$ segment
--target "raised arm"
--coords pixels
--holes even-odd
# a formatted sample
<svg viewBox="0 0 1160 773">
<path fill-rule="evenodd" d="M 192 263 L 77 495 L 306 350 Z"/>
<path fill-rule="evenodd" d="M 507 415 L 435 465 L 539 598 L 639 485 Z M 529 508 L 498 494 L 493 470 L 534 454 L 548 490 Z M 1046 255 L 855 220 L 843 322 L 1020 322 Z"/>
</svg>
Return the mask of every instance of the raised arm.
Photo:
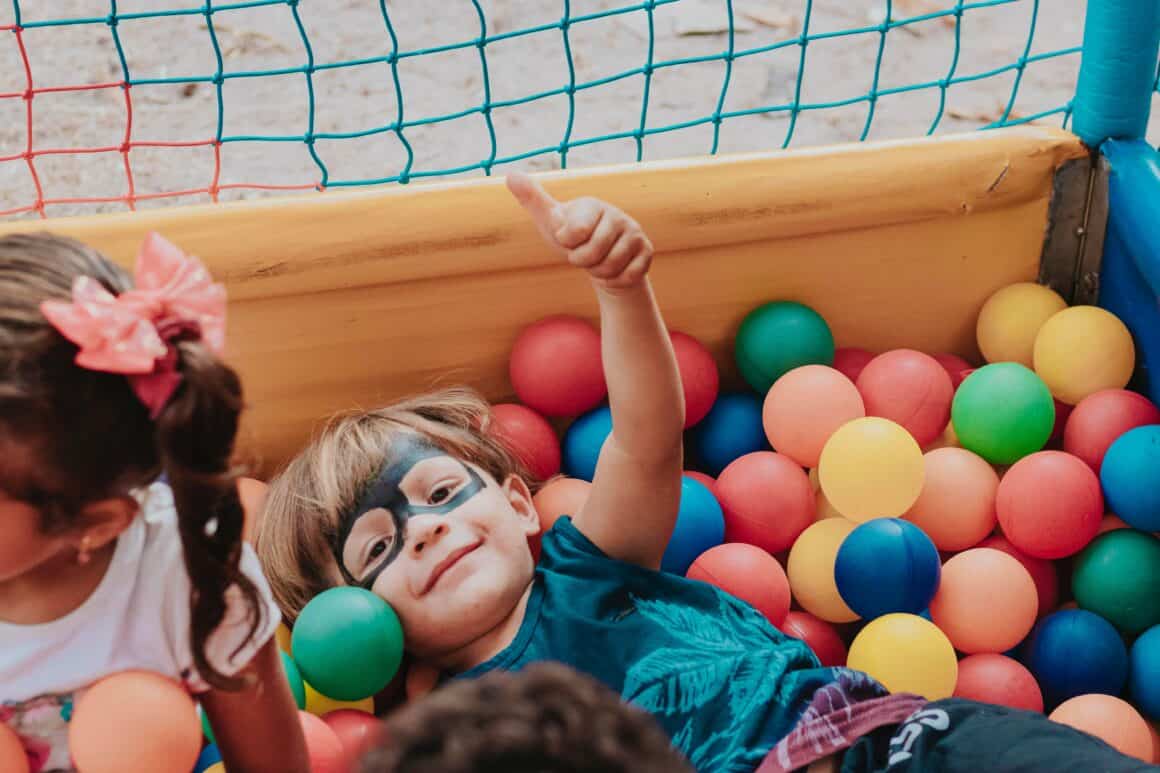
<svg viewBox="0 0 1160 773">
<path fill-rule="evenodd" d="M 621 560 L 657 569 L 675 523 L 680 501 L 684 400 L 672 346 L 647 276 L 652 260 L 652 244 L 639 225 L 617 208 L 596 199 L 583 198 L 563 203 L 554 200 L 538 183 L 525 175 L 514 175 L 507 180 L 511 191 L 532 217 L 545 240 L 575 266 L 587 270 L 596 292 L 601 316 L 603 362 L 614 429 L 601 450 L 589 499 L 575 518 L 575 525 L 604 552 Z"/>
</svg>

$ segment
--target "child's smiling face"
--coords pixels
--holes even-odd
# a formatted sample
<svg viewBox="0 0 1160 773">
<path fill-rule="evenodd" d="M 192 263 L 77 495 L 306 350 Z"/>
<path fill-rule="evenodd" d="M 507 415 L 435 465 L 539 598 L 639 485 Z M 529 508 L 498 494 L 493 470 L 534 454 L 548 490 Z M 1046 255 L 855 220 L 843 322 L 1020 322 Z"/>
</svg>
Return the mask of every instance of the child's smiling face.
<svg viewBox="0 0 1160 773">
<path fill-rule="evenodd" d="M 531 582 L 534 566 L 527 540 L 540 529 L 527 485 L 515 475 L 500 484 L 481 469 L 444 452 L 414 433 L 405 433 L 392 440 L 389 458 L 356 507 L 343 519 L 333 548 L 340 573 L 347 584 L 365 586 L 390 603 L 403 624 L 408 649 L 421 657 L 436 658 L 457 651 L 497 627 L 515 610 Z"/>
</svg>

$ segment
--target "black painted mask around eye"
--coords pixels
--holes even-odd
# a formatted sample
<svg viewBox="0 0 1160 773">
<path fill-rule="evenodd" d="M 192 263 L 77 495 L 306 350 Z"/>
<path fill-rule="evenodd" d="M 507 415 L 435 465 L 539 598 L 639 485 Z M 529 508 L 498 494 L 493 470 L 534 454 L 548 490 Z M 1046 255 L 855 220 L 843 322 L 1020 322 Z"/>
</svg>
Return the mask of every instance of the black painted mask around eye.
<svg viewBox="0 0 1160 773">
<path fill-rule="evenodd" d="M 455 459 L 468 475 L 467 482 L 445 501 L 431 505 L 412 504 L 399 486 L 416 465 L 428 459 L 439 457 L 454 457 L 419 436 L 403 435 L 392 444 L 390 456 L 376 477 L 368 482 L 363 494 L 353 508 L 343 515 L 332 549 L 346 584 L 371 589 L 384 570 L 395 560 L 405 546 L 407 538 L 407 524 L 410 518 L 424 514 L 446 515 L 459 507 L 484 489 L 485 483 L 477 472 L 460 460 Z M 390 512 L 394 527 L 394 537 L 388 549 L 368 563 L 361 580 L 354 576 L 344 561 L 344 549 L 353 529 L 360 519 L 371 512 L 380 509 Z"/>
</svg>

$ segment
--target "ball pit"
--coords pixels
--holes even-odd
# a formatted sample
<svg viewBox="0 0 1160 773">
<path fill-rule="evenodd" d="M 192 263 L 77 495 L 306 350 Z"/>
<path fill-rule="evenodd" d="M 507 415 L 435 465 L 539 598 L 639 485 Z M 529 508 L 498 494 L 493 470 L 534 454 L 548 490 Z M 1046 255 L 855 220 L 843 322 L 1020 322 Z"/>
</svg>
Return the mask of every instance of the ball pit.
<svg viewBox="0 0 1160 773">
<path fill-rule="evenodd" d="M 834 566 L 835 583 L 842 599 L 853 612 L 868 620 L 895 612 L 919 613 L 927 607 L 939 586 L 940 568 L 938 552 L 933 542 L 915 525 L 899 519 L 885 518 L 871 520 L 856 527 L 843 541 L 837 553 Z"/>
<path fill-rule="evenodd" d="M 901 516 L 915 503 L 922 488 L 924 464 L 920 447 L 906 430 L 894 422 L 879 417 L 867 417 L 849 422 L 832 435 L 822 451 L 818 467 L 821 487 L 830 503 L 847 518 L 861 522 L 876 518 Z"/>
<path fill-rule="evenodd" d="M 717 398 L 719 387 L 719 376 L 717 367 L 712 355 L 702 343 L 691 336 L 677 331 L 670 334 L 682 385 L 686 409 L 685 427 L 689 428 L 698 423 L 707 415 Z"/>
<path fill-rule="evenodd" d="M 800 303 L 785 301 L 765 303 L 754 309 L 743 319 L 734 342 L 734 349 L 737 366 L 742 376 L 755 392 L 763 395 L 784 374 L 800 366 L 812 364 L 833 365 L 835 351 L 834 340 L 828 324 L 816 311 Z"/>
<path fill-rule="evenodd" d="M 1002 478 L 998 488 L 996 503 L 997 516 L 1004 535 L 1020 550 L 1034 557 L 1053 559 L 1069 556 L 1079 551 L 1097 535 L 1104 509 L 1099 481 L 1089 467 L 1076 457 L 1057 451 L 1043 451 L 1024 458 L 1011 467 Z"/>
<path fill-rule="evenodd" d="M 931 539 L 939 550 L 957 552 L 974 546 L 991 534 L 997 522 L 996 501 L 999 479 L 993 467 L 976 454 L 961 448 L 947 447 L 929 451 L 924 455 L 925 469 L 923 486 L 918 498 L 904 517 L 923 530 Z"/>
<path fill-rule="evenodd" d="M 850 421 L 866 415 L 863 399 L 857 387 L 836 369 L 820 365 L 807 365 L 786 373 L 770 389 L 763 404 L 763 424 L 767 438 L 773 447 L 803 467 L 816 467 L 824 445 L 839 428 Z"/>
<path fill-rule="evenodd" d="M 825 621 L 835 623 L 849 622 L 859 618 L 843 600 L 837 588 L 834 572 L 837 553 L 843 541 L 854 529 L 856 524 L 843 518 L 832 518 L 815 522 L 804 531 L 790 549 L 786 570 L 793 597 L 804 610 Z"/>
<path fill-rule="evenodd" d="M 692 431 L 690 439 L 691 452 L 694 459 L 710 473 L 716 476 L 734 460 L 750 453 L 769 449 L 762 423 L 762 400 L 755 395 L 747 393 L 728 393 L 720 395 L 707 416 Z"/>
<path fill-rule="evenodd" d="M 721 506 L 707 487 L 697 481 L 686 476 L 682 478 L 680 503 L 676 523 L 661 561 L 661 571 L 684 575 L 699 555 L 712 548 L 721 544 L 725 534 L 725 522 Z"/>
<path fill-rule="evenodd" d="M 725 543 L 709 549 L 695 559 L 685 575 L 689 578 L 706 582 L 747 602 L 764 615 L 774 627 L 783 625 L 790 606 L 790 588 L 785 572 L 776 559 L 760 548 L 741 543 Z"/>
<path fill-rule="evenodd" d="M 1099 473 L 1105 455 L 1114 441 L 1130 430 L 1140 426 L 1160 424 L 1160 410 L 1152 402 L 1142 395 L 1122 389 L 1101 390 L 1085 398 L 1077 404 L 1067 422 L 1063 437 L 1064 450 L 1084 460 L 1095 472 Z"/>
<path fill-rule="evenodd" d="M 1127 635 L 1136 635 L 1160 623 L 1160 540 L 1151 534 L 1128 529 L 1118 529 L 1099 536 L 1078 555 L 1074 563 L 1072 588 L 1079 607 L 1092 611 L 1109 621 Z"/>
<path fill-rule="evenodd" d="M 1028 455 L 1042 449 L 1053 431 L 1055 420 L 1054 403 L 1049 389 L 1035 373 L 1016 363 L 996 363 L 976 370 L 966 377 L 954 396 L 951 413 L 954 430 L 961 446 L 977 454 L 992 464 L 1011 464 Z"/>
<path fill-rule="evenodd" d="M 1028 669 L 1013 658 L 993 653 L 981 653 L 968 656 L 959 661 L 957 680 L 953 696 L 1023 710 L 1042 713 L 1044 709 L 1042 693 L 1034 677 Z"/>
<path fill-rule="evenodd" d="M 612 431 L 612 416 L 609 406 L 601 406 L 577 418 L 565 432 L 562 443 L 562 471 L 567 476 L 588 481 L 593 480 L 599 456 L 605 442 Z"/>
<path fill-rule="evenodd" d="M 888 614 L 869 622 L 856 636 L 849 649 L 847 664 L 849 668 L 865 672 L 876 679 L 892 692 L 909 692 L 934 700 L 950 697 L 953 693 L 957 679 L 958 664 L 952 644 L 934 624 L 917 615 L 905 614 Z"/>
<path fill-rule="evenodd" d="M 1123 323 L 1110 312 L 1095 306 L 1076 306 L 1061 311 L 1049 318 L 1040 329 L 1034 344 L 1034 368 L 1055 396 L 1064 402 L 1074 405 L 1090 395 L 1104 389 L 1118 389 L 1127 386 L 1135 366 L 1135 349 L 1131 334 Z"/>
<path fill-rule="evenodd" d="M 784 634 L 804 641 L 816 655 L 823 666 L 838 667 L 845 666 L 847 659 L 847 648 L 834 626 L 806 612 L 790 610 L 779 628 Z"/>
<path fill-rule="evenodd" d="M 513 345 L 509 363 L 509 376 L 515 392 L 521 402 L 545 416 L 555 417 L 574 416 L 591 410 L 601 403 L 608 394 L 602 364 L 600 334 L 596 328 L 586 321 L 575 317 L 557 316 L 543 319 L 523 329 Z"/>
<path fill-rule="evenodd" d="M 992 295 L 981 309 L 976 325 L 976 340 L 985 359 L 989 362 L 1014 362 L 1032 368 L 1035 340 L 1041 328 L 1050 318 L 1067 307 L 1066 301 L 1052 289 L 1035 283 L 1025 282 L 1006 286 Z"/>
<path fill-rule="evenodd" d="M 981 548 L 992 548 L 1006 553 L 1017 559 L 1029 573 L 1036 587 L 1038 616 L 1043 617 L 1055 609 L 1059 598 L 1059 581 L 1056 567 L 1051 561 L 1026 555 L 1013 546 L 1006 538 L 1000 535 L 995 535 L 984 540 L 977 546 Z"/>
<path fill-rule="evenodd" d="M 1072 697 L 1092 693 L 1119 695 L 1125 686 L 1128 670 L 1128 654 L 1123 640 L 1111 624 L 1094 613 L 1077 609 L 1065 609 L 1049 615 L 1038 623 L 1026 645 L 1024 661 L 1039 682 L 1047 706 L 1055 706 Z"/>
<path fill-rule="evenodd" d="M 519 404 L 498 404 L 492 406 L 492 430 L 515 454 L 526 466 L 532 475 L 543 481 L 560 472 L 561 464 L 561 452 L 560 443 L 553 428 L 542 416 L 531 409 Z"/>
<path fill-rule="evenodd" d="M 803 531 L 813 522 L 816 509 L 815 495 L 804 470 L 786 456 L 772 452 L 755 452 L 737 459 L 722 471 L 717 480 L 717 490 L 725 521 L 725 541 L 751 544 L 773 553 L 788 549 Z"/>
<path fill-rule="evenodd" d="M 1129 430 L 1112 443 L 1105 456 L 1100 471 L 1100 479 L 1109 509 L 1133 527 L 1145 531 L 1160 531 L 1160 487 L 1155 484 L 1156 471 L 1160 469 L 1160 426 L 1150 425 Z"/>
<path fill-rule="evenodd" d="M 1038 609 L 1038 597 L 1035 584 L 1028 572 L 1018 560 L 1002 551 L 986 548 L 974 548 L 953 556 L 943 565 L 942 580 L 930 604 L 931 619 L 947 636 L 956 649 L 967 654 L 1003 652 L 1019 644 L 1034 627 Z"/>
<path fill-rule="evenodd" d="M 1151 763 L 1155 756 L 1153 733 L 1146 721 L 1131 705 L 1119 698 L 1110 695 L 1088 694 L 1072 698 L 1063 703 L 1049 715 L 1049 719 L 1095 736 L 1099 738 L 1123 754 Z"/>
<path fill-rule="evenodd" d="M 921 447 L 928 445 L 940 436 L 950 421 L 950 410 L 954 389 L 952 381 L 945 368 L 930 356 L 914 350 L 900 349 L 880 354 L 863 369 L 857 381 L 857 388 L 864 400 L 866 415 L 890 419 L 908 431 Z"/>
</svg>

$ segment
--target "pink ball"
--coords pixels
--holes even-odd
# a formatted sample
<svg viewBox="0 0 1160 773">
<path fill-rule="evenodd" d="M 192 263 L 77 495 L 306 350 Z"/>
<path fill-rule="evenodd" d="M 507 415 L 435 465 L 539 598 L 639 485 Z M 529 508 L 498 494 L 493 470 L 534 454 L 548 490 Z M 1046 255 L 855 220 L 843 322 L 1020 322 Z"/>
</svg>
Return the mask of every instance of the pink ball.
<svg viewBox="0 0 1160 773">
<path fill-rule="evenodd" d="M 1064 433 L 1064 450 L 1080 458 L 1098 473 L 1105 454 L 1114 441 L 1130 429 L 1140 426 L 1160 423 L 1160 409 L 1144 396 L 1124 389 L 1106 389 L 1088 396 L 1078 403 L 1067 421 Z"/>
<path fill-rule="evenodd" d="M 305 711 L 299 711 L 299 719 L 305 740 L 312 773 L 345 773 L 345 752 L 338 735 L 324 720 Z"/>
<path fill-rule="evenodd" d="M 1015 547 L 1033 557 L 1052 559 L 1062 558 L 1078 552 L 1097 535 L 1104 510 L 1099 481 L 1091 468 L 1077 457 L 1058 451 L 1041 451 L 1021 459 L 1007 471 L 1000 482 L 996 503 L 998 519 L 1003 533 Z"/>
<path fill-rule="evenodd" d="M 887 418 L 899 424 L 909 431 L 921 447 L 928 446 L 942 434 L 950 420 L 950 411 L 954 388 L 947 372 L 934 358 L 915 350 L 899 349 L 879 355 L 862 372 L 857 381 L 857 387 L 864 399 L 867 415 Z"/>
<path fill-rule="evenodd" d="M 876 355 L 864 349 L 852 347 L 837 348 L 834 357 L 833 367 L 853 382 L 856 382 L 863 369 L 874 359 Z"/>
<path fill-rule="evenodd" d="M 977 544 L 991 534 L 996 524 L 995 506 L 999 477 L 989 463 L 970 451 L 954 447 L 945 447 L 924 454 L 925 474 L 922 490 L 916 502 L 904 516 L 927 534 L 940 551 L 962 551 Z"/>
<path fill-rule="evenodd" d="M 515 454 L 525 464 L 532 475 L 541 480 L 545 480 L 560 472 L 561 452 L 558 436 L 546 419 L 531 409 L 517 404 L 497 404 L 492 407 L 493 431 Z"/>
<path fill-rule="evenodd" d="M 686 414 L 684 427 L 688 428 L 700 422 L 709 412 L 717 398 L 719 387 L 719 375 L 717 366 L 709 350 L 700 342 L 691 336 L 678 332 L 671 332 L 671 339 L 684 393 Z"/>
<path fill-rule="evenodd" d="M 728 465 L 717 479 L 718 498 L 725 516 L 725 541 L 754 545 L 773 554 L 789 548 L 800 534 L 813 522 L 816 509 L 815 493 L 804 470 L 788 457 L 774 452 L 759 451 L 742 456 Z"/>
<path fill-rule="evenodd" d="M 1011 658 L 999 654 L 985 653 L 972 655 L 960 660 L 957 680 L 953 697 L 961 698 L 1035 712 L 1042 713 L 1044 709 L 1042 693 L 1034 677 L 1026 667 Z"/>
<path fill-rule="evenodd" d="M 845 667 L 848 653 L 845 644 L 833 625 L 806 612 L 793 610 L 788 613 L 779 628 L 786 635 L 804 641 L 819 659 L 823 666 L 834 667 Z"/>
<path fill-rule="evenodd" d="M 596 328 L 586 321 L 575 317 L 555 316 L 543 319 L 522 330 L 514 343 L 509 364 L 510 379 L 517 395 L 522 402 L 544 415 L 552 417 L 580 415 L 598 406 L 608 394 L 602 364 L 600 335 Z"/>
<path fill-rule="evenodd" d="M 862 398 L 854 384 L 839 371 L 822 365 L 806 365 L 790 371 L 777 380 L 769 390 L 763 405 L 763 425 L 771 446 L 803 467 L 817 467 L 822 449 L 833 433 L 849 421 L 866 416 Z"/>
<path fill-rule="evenodd" d="M 372 714 L 355 709 L 339 709 L 325 714 L 322 718 L 326 725 L 334 732 L 342 747 L 344 760 L 342 770 L 352 770 L 354 765 L 364 752 L 376 739 L 380 731 L 381 721 Z"/>
<path fill-rule="evenodd" d="M 717 483 L 716 479 L 709 475 L 702 472 L 690 470 L 685 470 L 683 473 L 684 476 L 689 477 L 703 484 L 715 497 L 719 499 L 717 489 Z"/>
<path fill-rule="evenodd" d="M 740 543 L 727 543 L 711 548 L 696 559 L 685 574 L 688 578 L 706 582 L 750 604 L 765 616 L 773 626 L 782 625 L 790 606 L 790 589 L 785 571 L 775 558 L 760 548 Z"/>
<path fill-rule="evenodd" d="M 938 353 L 931 356 L 947 371 L 955 390 L 961 384 L 972 367 L 965 359 L 957 355 L 948 353 Z"/>
</svg>

